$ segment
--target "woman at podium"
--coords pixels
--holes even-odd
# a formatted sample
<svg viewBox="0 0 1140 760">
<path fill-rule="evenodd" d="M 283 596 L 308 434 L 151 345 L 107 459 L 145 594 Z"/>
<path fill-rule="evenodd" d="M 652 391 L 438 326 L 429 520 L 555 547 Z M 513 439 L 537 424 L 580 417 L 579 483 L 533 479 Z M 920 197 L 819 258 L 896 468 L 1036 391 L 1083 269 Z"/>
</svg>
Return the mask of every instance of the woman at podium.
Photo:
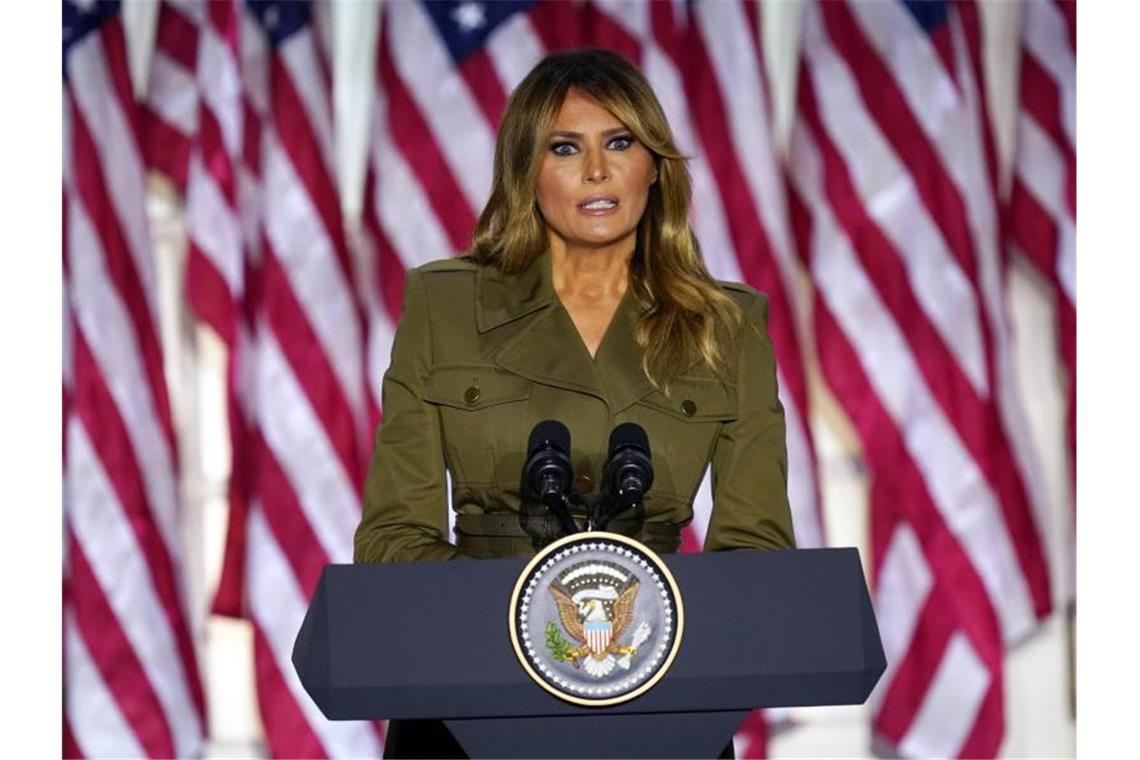
<svg viewBox="0 0 1140 760">
<path fill-rule="evenodd" d="M 439 560 L 460 557 L 528 556 L 560 534 L 559 524 L 520 489 L 528 435 L 539 420 L 559 419 L 570 429 L 574 488 L 587 496 L 599 489 L 609 434 L 616 424 L 632 421 L 645 429 L 652 448 L 654 480 L 641 509 L 617 517 L 607 529 L 639 539 L 657 552 L 676 552 L 704 471 L 711 464 L 713 507 L 704 549 L 787 548 L 795 545 L 786 491 L 785 425 L 777 391 L 774 353 L 766 331 L 767 300 L 747 285 L 711 279 L 687 217 L 692 185 L 658 99 L 641 73 L 622 57 L 607 51 L 583 50 L 547 56 L 512 93 L 498 134 L 491 197 L 480 215 L 469 255 L 413 268 L 406 276 L 404 306 L 382 390 L 383 413 L 366 486 L 363 518 L 355 534 L 356 562 Z M 457 545 L 448 542 L 446 473 L 450 473 Z"/>
<path fill-rule="evenodd" d="M 575 491 L 588 498 L 600 488 L 610 430 L 626 421 L 644 427 L 652 448 L 654 482 L 637 509 L 611 520 L 606 530 L 634 537 L 659 553 L 677 551 L 702 475 L 710 464 L 714 505 L 705 541 L 705 550 L 790 548 L 795 544 L 786 492 L 785 430 L 772 346 L 767 336 L 767 300 L 747 285 L 712 280 L 688 220 L 691 186 L 686 165 L 651 86 L 634 66 L 613 52 L 582 50 L 546 56 L 510 96 L 497 139 L 492 190 L 468 254 L 408 271 L 403 308 L 382 390 L 383 421 L 376 434 L 362 520 L 355 534 L 356 563 L 529 556 L 564 532 L 561 524 L 527 494 L 521 478 L 530 430 L 541 420 L 559 419 L 573 435 L 569 454 Z M 440 722 L 401 722 L 394 725 L 388 754 L 453 755 L 460 751 Z M 447 540 L 448 472 L 458 543 Z"/>
</svg>

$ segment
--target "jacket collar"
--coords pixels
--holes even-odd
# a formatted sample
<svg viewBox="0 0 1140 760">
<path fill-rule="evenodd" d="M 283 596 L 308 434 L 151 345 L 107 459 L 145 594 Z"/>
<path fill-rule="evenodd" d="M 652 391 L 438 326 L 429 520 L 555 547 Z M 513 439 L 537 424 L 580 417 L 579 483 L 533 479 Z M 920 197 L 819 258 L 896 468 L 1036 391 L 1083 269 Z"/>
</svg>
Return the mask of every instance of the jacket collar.
<svg viewBox="0 0 1140 760">
<path fill-rule="evenodd" d="M 504 274 L 493 266 L 479 266 L 476 278 L 476 329 L 482 334 L 557 302 L 552 283 L 550 257 L 545 251 L 522 273 L 515 275 Z"/>
<path fill-rule="evenodd" d="M 591 357 L 570 317 L 553 289 L 549 253 L 544 253 L 525 271 L 517 275 L 503 275 L 492 267 L 480 267 L 476 291 L 478 332 L 485 333 L 515 320 L 526 319 L 518 333 L 507 342 L 495 357 L 496 363 L 504 369 L 542 384 L 589 394 L 602 399 L 615 414 L 653 392 L 653 387 L 641 366 L 643 351 L 636 341 L 634 328 L 641 311 L 632 292 L 628 291 L 617 309 L 595 357 Z"/>
</svg>

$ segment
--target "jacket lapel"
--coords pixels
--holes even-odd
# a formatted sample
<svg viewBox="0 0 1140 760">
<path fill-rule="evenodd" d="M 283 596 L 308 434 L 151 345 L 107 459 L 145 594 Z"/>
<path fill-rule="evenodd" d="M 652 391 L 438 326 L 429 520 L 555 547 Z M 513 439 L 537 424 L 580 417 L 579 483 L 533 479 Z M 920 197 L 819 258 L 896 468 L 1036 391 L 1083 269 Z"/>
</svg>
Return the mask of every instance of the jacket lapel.
<svg viewBox="0 0 1140 760">
<path fill-rule="evenodd" d="M 543 252 L 528 269 L 517 275 L 505 275 L 490 267 L 480 267 L 477 284 L 477 329 L 482 334 L 513 323 L 518 330 L 495 355 L 495 362 L 504 369 L 538 383 L 590 394 L 606 400 L 605 394 L 588 353 L 568 315 L 555 294 L 552 283 L 549 253 Z"/>
<path fill-rule="evenodd" d="M 542 384 L 594 395 L 609 403 L 597 371 L 569 316 L 561 304 L 557 303 L 529 318 L 529 323 L 496 355 L 496 362 L 505 369 Z"/>
<path fill-rule="evenodd" d="M 593 362 L 605 388 L 611 411 L 616 414 L 654 391 L 654 387 L 642 368 L 643 350 L 636 341 L 636 322 L 641 312 L 631 287 L 627 292 L 614 315 Z"/>
<path fill-rule="evenodd" d="M 634 330 L 639 310 L 631 291 L 623 298 L 597 352 L 596 358 L 591 358 L 570 317 L 553 290 L 549 253 L 543 253 L 527 270 L 518 275 L 504 275 L 491 267 L 480 267 L 477 286 L 477 330 L 483 333 L 514 323 L 519 329 L 496 354 L 495 361 L 503 369 L 542 384 L 594 395 L 607 403 L 615 414 L 655 390 L 641 368 L 642 351 L 636 342 Z"/>
</svg>

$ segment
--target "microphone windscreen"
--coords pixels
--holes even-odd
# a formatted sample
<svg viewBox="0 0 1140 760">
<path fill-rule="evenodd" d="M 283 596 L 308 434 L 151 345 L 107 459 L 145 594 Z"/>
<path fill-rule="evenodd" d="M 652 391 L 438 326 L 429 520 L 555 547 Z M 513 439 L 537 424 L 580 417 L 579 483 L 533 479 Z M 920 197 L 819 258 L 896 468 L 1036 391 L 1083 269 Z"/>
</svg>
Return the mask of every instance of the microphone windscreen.
<svg viewBox="0 0 1140 760">
<path fill-rule="evenodd" d="M 626 422 L 618 425 L 612 430 L 609 441 L 609 455 L 611 456 L 622 448 L 631 447 L 641 450 L 649 457 L 650 449 L 648 437 L 645 431 L 640 425 L 630 422 Z"/>
<path fill-rule="evenodd" d="M 557 420 L 545 420 L 536 424 L 530 435 L 527 448 L 528 457 L 534 454 L 536 450 L 542 448 L 545 442 L 549 442 L 552 447 L 561 452 L 568 454 L 570 450 L 570 432 L 564 424 Z"/>
</svg>

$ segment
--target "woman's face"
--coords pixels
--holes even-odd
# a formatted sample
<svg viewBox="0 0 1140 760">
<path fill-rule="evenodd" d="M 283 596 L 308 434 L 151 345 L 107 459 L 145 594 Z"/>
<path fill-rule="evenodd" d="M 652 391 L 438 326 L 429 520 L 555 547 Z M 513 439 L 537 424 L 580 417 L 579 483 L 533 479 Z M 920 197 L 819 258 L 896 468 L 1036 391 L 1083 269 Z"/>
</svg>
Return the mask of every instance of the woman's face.
<svg viewBox="0 0 1140 760">
<path fill-rule="evenodd" d="M 650 187 L 657 177 L 653 156 L 613 114 L 575 89 L 570 89 L 556 117 L 538 176 L 537 201 L 553 245 L 558 241 L 568 248 L 579 247 L 599 248 L 634 241 L 638 223 L 644 211 Z"/>
</svg>

